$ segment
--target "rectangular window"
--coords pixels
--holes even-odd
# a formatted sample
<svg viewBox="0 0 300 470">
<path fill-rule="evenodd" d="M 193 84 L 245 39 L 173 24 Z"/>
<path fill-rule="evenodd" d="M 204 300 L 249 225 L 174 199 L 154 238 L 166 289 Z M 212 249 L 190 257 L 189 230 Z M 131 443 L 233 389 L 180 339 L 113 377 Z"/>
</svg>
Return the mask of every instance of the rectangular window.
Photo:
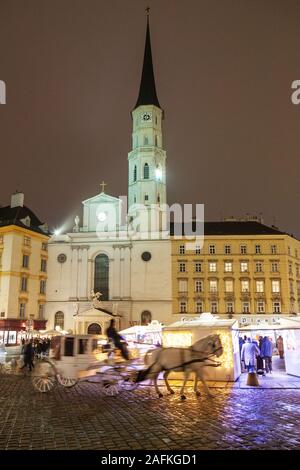
<svg viewBox="0 0 300 470">
<path fill-rule="evenodd" d="M 263 272 L 263 263 L 261 261 L 257 261 L 255 264 L 255 271 L 258 272 Z"/>
<path fill-rule="evenodd" d="M 31 245 L 31 241 L 30 237 L 25 236 L 24 239 L 24 245 L 29 246 Z"/>
<path fill-rule="evenodd" d="M 196 262 L 195 265 L 195 272 L 202 272 L 202 263 L 200 262 Z"/>
<path fill-rule="evenodd" d="M 299 265 L 296 265 L 296 276 L 299 277 Z"/>
<path fill-rule="evenodd" d="M 240 253 L 243 254 L 247 254 L 247 246 L 245 245 L 241 245 L 240 248 Z"/>
<path fill-rule="evenodd" d="M 232 302 L 227 302 L 226 305 L 226 309 L 227 313 L 234 313 L 234 303 Z"/>
<path fill-rule="evenodd" d="M 199 300 L 198 300 L 195 305 L 196 309 L 195 307 L 196 313 L 203 313 L 203 302 Z"/>
<path fill-rule="evenodd" d="M 47 243 L 44 243 L 43 241 L 42 246 L 42 250 L 47 251 L 48 247 Z"/>
<path fill-rule="evenodd" d="M 233 288 L 233 280 L 229 279 L 231 280 L 226 279 L 228 280 L 225 280 L 225 292 L 228 293 L 232 293 L 234 289 Z"/>
<path fill-rule="evenodd" d="M 185 245 L 180 245 L 179 248 L 179 254 L 185 254 Z"/>
<path fill-rule="evenodd" d="M 29 266 L 29 256 L 27 255 L 23 255 L 22 266 L 24 268 L 28 268 Z"/>
<path fill-rule="evenodd" d="M 26 304 L 24 303 L 20 303 L 19 310 L 20 318 L 25 318 L 26 312 Z"/>
<path fill-rule="evenodd" d="M 280 281 L 278 280 L 272 280 L 272 293 L 280 293 Z"/>
<path fill-rule="evenodd" d="M 250 302 L 243 302 L 242 305 L 242 309 L 243 313 L 250 313 Z"/>
<path fill-rule="evenodd" d="M 186 313 L 187 311 L 187 302 L 185 301 L 181 301 L 180 304 L 180 313 Z"/>
<path fill-rule="evenodd" d="M 216 301 L 212 301 L 211 304 L 211 313 L 215 313 L 214 314 L 218 312 L 218 303 Z"/>
<path fill-rule="evenodd" d="M 259 244 L 255 245 L 255 253 L 257 254 L 261 254 L 261 245 L 257 245 Z"/>
<path fill-rule="evenodd" d="M 186 293 L 188 290 L 188 283 L 187 279 L 180 279 L 178 283 L 178 289 L 179 293 Z"/>
<path fill-rule="evenodd" d="M 42 320 L 44 319 L 45 305 L 43 304 L 39 304 L 39 309 L 38 316 L 39 314 L 39 319 Z"/>
<path fill-rule="evenodd" d="M 203 281 L 201 280 L 195 280 L 195 292 L 199 292 L 197 293 L 203 292 Z"/>
<path fill-rule="evenodd" d="M 27 277 L 22 277 L 21 280 L 21 291 L 26 292 L 27 292 Z"/>
<path fill-rule="evenodd" d="M 232 272 L 233 270 L 233 266 L 232 262 L 225 262 L 225 267 L 224 265 L 225 272 Z"/>
<path fill-rule="evenodd" d="M 186 263 L 184 262 L 179 262 L 179 272 L 186 272 Z"/>
<path fill-rule="evenodd" d="M 217 270 L 217 263 L 215 262 L 210 262 L 209 265 L 209 271 L 212 272 L 216 272 Z"/>
<path fill-rule="evenodd" d="M 40 294 L 45 294 L 46 292 L 46 282 L 45 280 L 41 280 L 40 283 Z"/>
<path fill-rule="evenodd" d="M 240 271 L 243 272 L 248 272 L 248 262 L 244 261 L 240 263 Z"/>
<path fill-rule="evenodd" d="M 272 261 L 271 264 L 271 272 L 278 272 L 279 270 L 279 263 L 276 261 Z"/>
<path fill-rule="evenodd" d="M 196 245 L 195 250 L 195 254 L 200 254 L 201 252 L 201 250 L 200 245 Z"/>
<path fill-rule="evenodd" d="M 241 283 L 241 291 L 244 293 L 249 293 L 250 290 L 249 285 L 249 280 L 242 280 Z"/>
<path fill-rule="evenodd" d="M 213 255 L 214 254 L 216 253 L 215 245 L 209 245 L 209 254 Z"/>
<path fill-rule="evenodd" d="M 273 313 L 281 313 L 281 305 L 279 301 L 275 301 L 274 303 L 273 301 Z"/>
<path fill-rule="evenodd" d="M 209 283 L 209 288 L 211 293 L 213 293 L 217 292 L 217 280 L 210 280 Z"/>
<path fill-rule="evenodd" d="M 271 245 L 271 254 L 277 254 L 277 246 L 275 245 Z"/>
<path fill-rule="evenodd" d="M 42 272 L 46 272 L 47 270 L 47 260 L 45 259 L 41 259 L 41 270 Z"/>
<path fill-rule="evenodd" d="M 256 292 L 259 293 L 263 293 L 264 291 L 264 281 L 262 280 L 257 280 L 256 283 Z"/>
<path fill-rule="evenodd" d="M 291 249 L 292 248 L 288 247 L 288 254 L 290 257 L 291 253 Z"/>
<path fill-rule="evenodd" d="M 299 298 L 300 296 L 300 283 L 298 280 L 296 284 L 297 288 L 297 294 Z"/>
<path fill-rule="evenodd" d="M 231 254 L 231 245 L 225 245 L 225 254 Z"/>
<path fill-rule="evenodd" d="M 265 303 L 262 301 L 258 301 L 257 304 L 257 312 L 260 313 L 264 313 L 265 311 Z"/>
<path fill-rule="evenodd" d="M 88 354 L 88 339 L 79 339 L 78 346 L 78 354 Z"/>
<path fill-rule="evenodd" d="M 289 265 L 289 275 L 293 275 L 292 264 L 290 261 L 288 265 Z"/>
<path fill-rule="evenodd" d="M 291 279 L 289 282 L 290 292 L 290 294 L 294 294 L 294 289 L 293 282 Z"/>
<path fill-rule="evenodd" d="M 74 354 L 74 337 L 66 337 L 65 340 L 64 356 L 73 356 Z"/>
</svg>

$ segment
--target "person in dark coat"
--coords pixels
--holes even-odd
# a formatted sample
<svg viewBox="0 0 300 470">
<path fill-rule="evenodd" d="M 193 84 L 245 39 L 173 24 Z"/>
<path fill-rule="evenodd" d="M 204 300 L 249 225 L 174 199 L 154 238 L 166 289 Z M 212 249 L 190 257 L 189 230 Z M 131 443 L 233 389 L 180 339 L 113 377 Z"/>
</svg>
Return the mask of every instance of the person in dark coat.
<svg viewBox="0 0 300 470">
<path fill-rule="evenodd" d="M 22 369 L 27 366 L 29 369 L 30 372 L 34 366 L 33 361 L 34 356 L 34 352 L 32 340 L 28 340 L 24 348 L 24 365 L 20 368 Z"/>
<path fill-rule="evenodd" d="M 272 371 L 272 359 L 273 349 L 273 345 L 269 338 L 265 336 L 262 341 L 261 354 L 265 362 L 265 367 L 266 373 L 271 373 Z"/>
<path fill-rule="evenodd" d="M 107 337 L 114 343 L 115 347 L 121 351 L 122 356 L 125 360 L 129 360 L 129 354 L 126 343 L 122 337 L 117 331 L 116 327 L 116 323 L 114 319 L 112 319 L 110 323 L 110 325 L 106 332 Z"/>
</svg>

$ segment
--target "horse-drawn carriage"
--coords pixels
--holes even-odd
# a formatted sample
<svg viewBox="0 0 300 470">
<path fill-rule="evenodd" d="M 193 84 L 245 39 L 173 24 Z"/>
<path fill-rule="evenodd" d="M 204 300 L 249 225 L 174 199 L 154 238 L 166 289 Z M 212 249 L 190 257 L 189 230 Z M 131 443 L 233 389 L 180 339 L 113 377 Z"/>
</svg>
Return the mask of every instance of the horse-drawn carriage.
<svg viewBox="0 0 300 470">
<path fill-rule="evenodd" d="M 43 359 L 37 362 L 31 374 L 33 387 L 40 392 L 49 392 L 57 383 L 65 387 L 71 387 L 84 380 L 94 377 L 104 393 L 108 395 L 117 395 L 121 389 L 132 390 L 136 385 L 134 379 L 134 375 L 136 375 L 137 359 L 133 359 L 129 361 L 124 361 L 118 354 L 113 345 L 107 342 L 106 338 L 96 335 L 66 335 L 52 337 L 50 354 L 49 359 Z"/>
</svg>

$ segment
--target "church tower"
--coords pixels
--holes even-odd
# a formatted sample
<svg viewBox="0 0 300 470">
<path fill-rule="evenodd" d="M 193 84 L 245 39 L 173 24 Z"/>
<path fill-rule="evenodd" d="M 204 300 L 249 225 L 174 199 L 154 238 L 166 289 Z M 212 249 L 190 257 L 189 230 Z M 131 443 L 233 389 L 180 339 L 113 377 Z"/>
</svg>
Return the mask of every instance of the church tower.
<svg viewBox="0 0 300 470">
<path fill-rule="evenodd" d="M 138 98 L 135 107 L 132 112 L 132 121 L 133 125 L 132 140 L 132 149 L 128 156 L 128 205 L 130 213 L 136 204 L 140 205 L 151 206 L 155 205 L 159 208 L 166 203 L 166 153 L 163 149 L 162 122 L 164 115 L 159 103 L 156 90 L 152 58 L 149 21 L 149 9 L 147 9 L 147 22 L 145 48 L 143 66 L 140 86 Z"/>
</svg>

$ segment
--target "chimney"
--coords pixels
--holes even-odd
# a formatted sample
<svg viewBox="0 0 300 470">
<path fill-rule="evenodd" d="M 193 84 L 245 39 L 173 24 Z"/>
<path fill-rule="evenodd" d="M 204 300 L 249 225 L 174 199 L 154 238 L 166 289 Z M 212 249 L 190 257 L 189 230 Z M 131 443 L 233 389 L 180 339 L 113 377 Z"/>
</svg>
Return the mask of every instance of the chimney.
<svg viewBox="0 0 300 470">
<path fill-rule="evenodd" d="M 17 191 L 11 196 L 11 208 L 18 207 L 23 207 L 24 203 L 24 193 Z"/>
</svg>

